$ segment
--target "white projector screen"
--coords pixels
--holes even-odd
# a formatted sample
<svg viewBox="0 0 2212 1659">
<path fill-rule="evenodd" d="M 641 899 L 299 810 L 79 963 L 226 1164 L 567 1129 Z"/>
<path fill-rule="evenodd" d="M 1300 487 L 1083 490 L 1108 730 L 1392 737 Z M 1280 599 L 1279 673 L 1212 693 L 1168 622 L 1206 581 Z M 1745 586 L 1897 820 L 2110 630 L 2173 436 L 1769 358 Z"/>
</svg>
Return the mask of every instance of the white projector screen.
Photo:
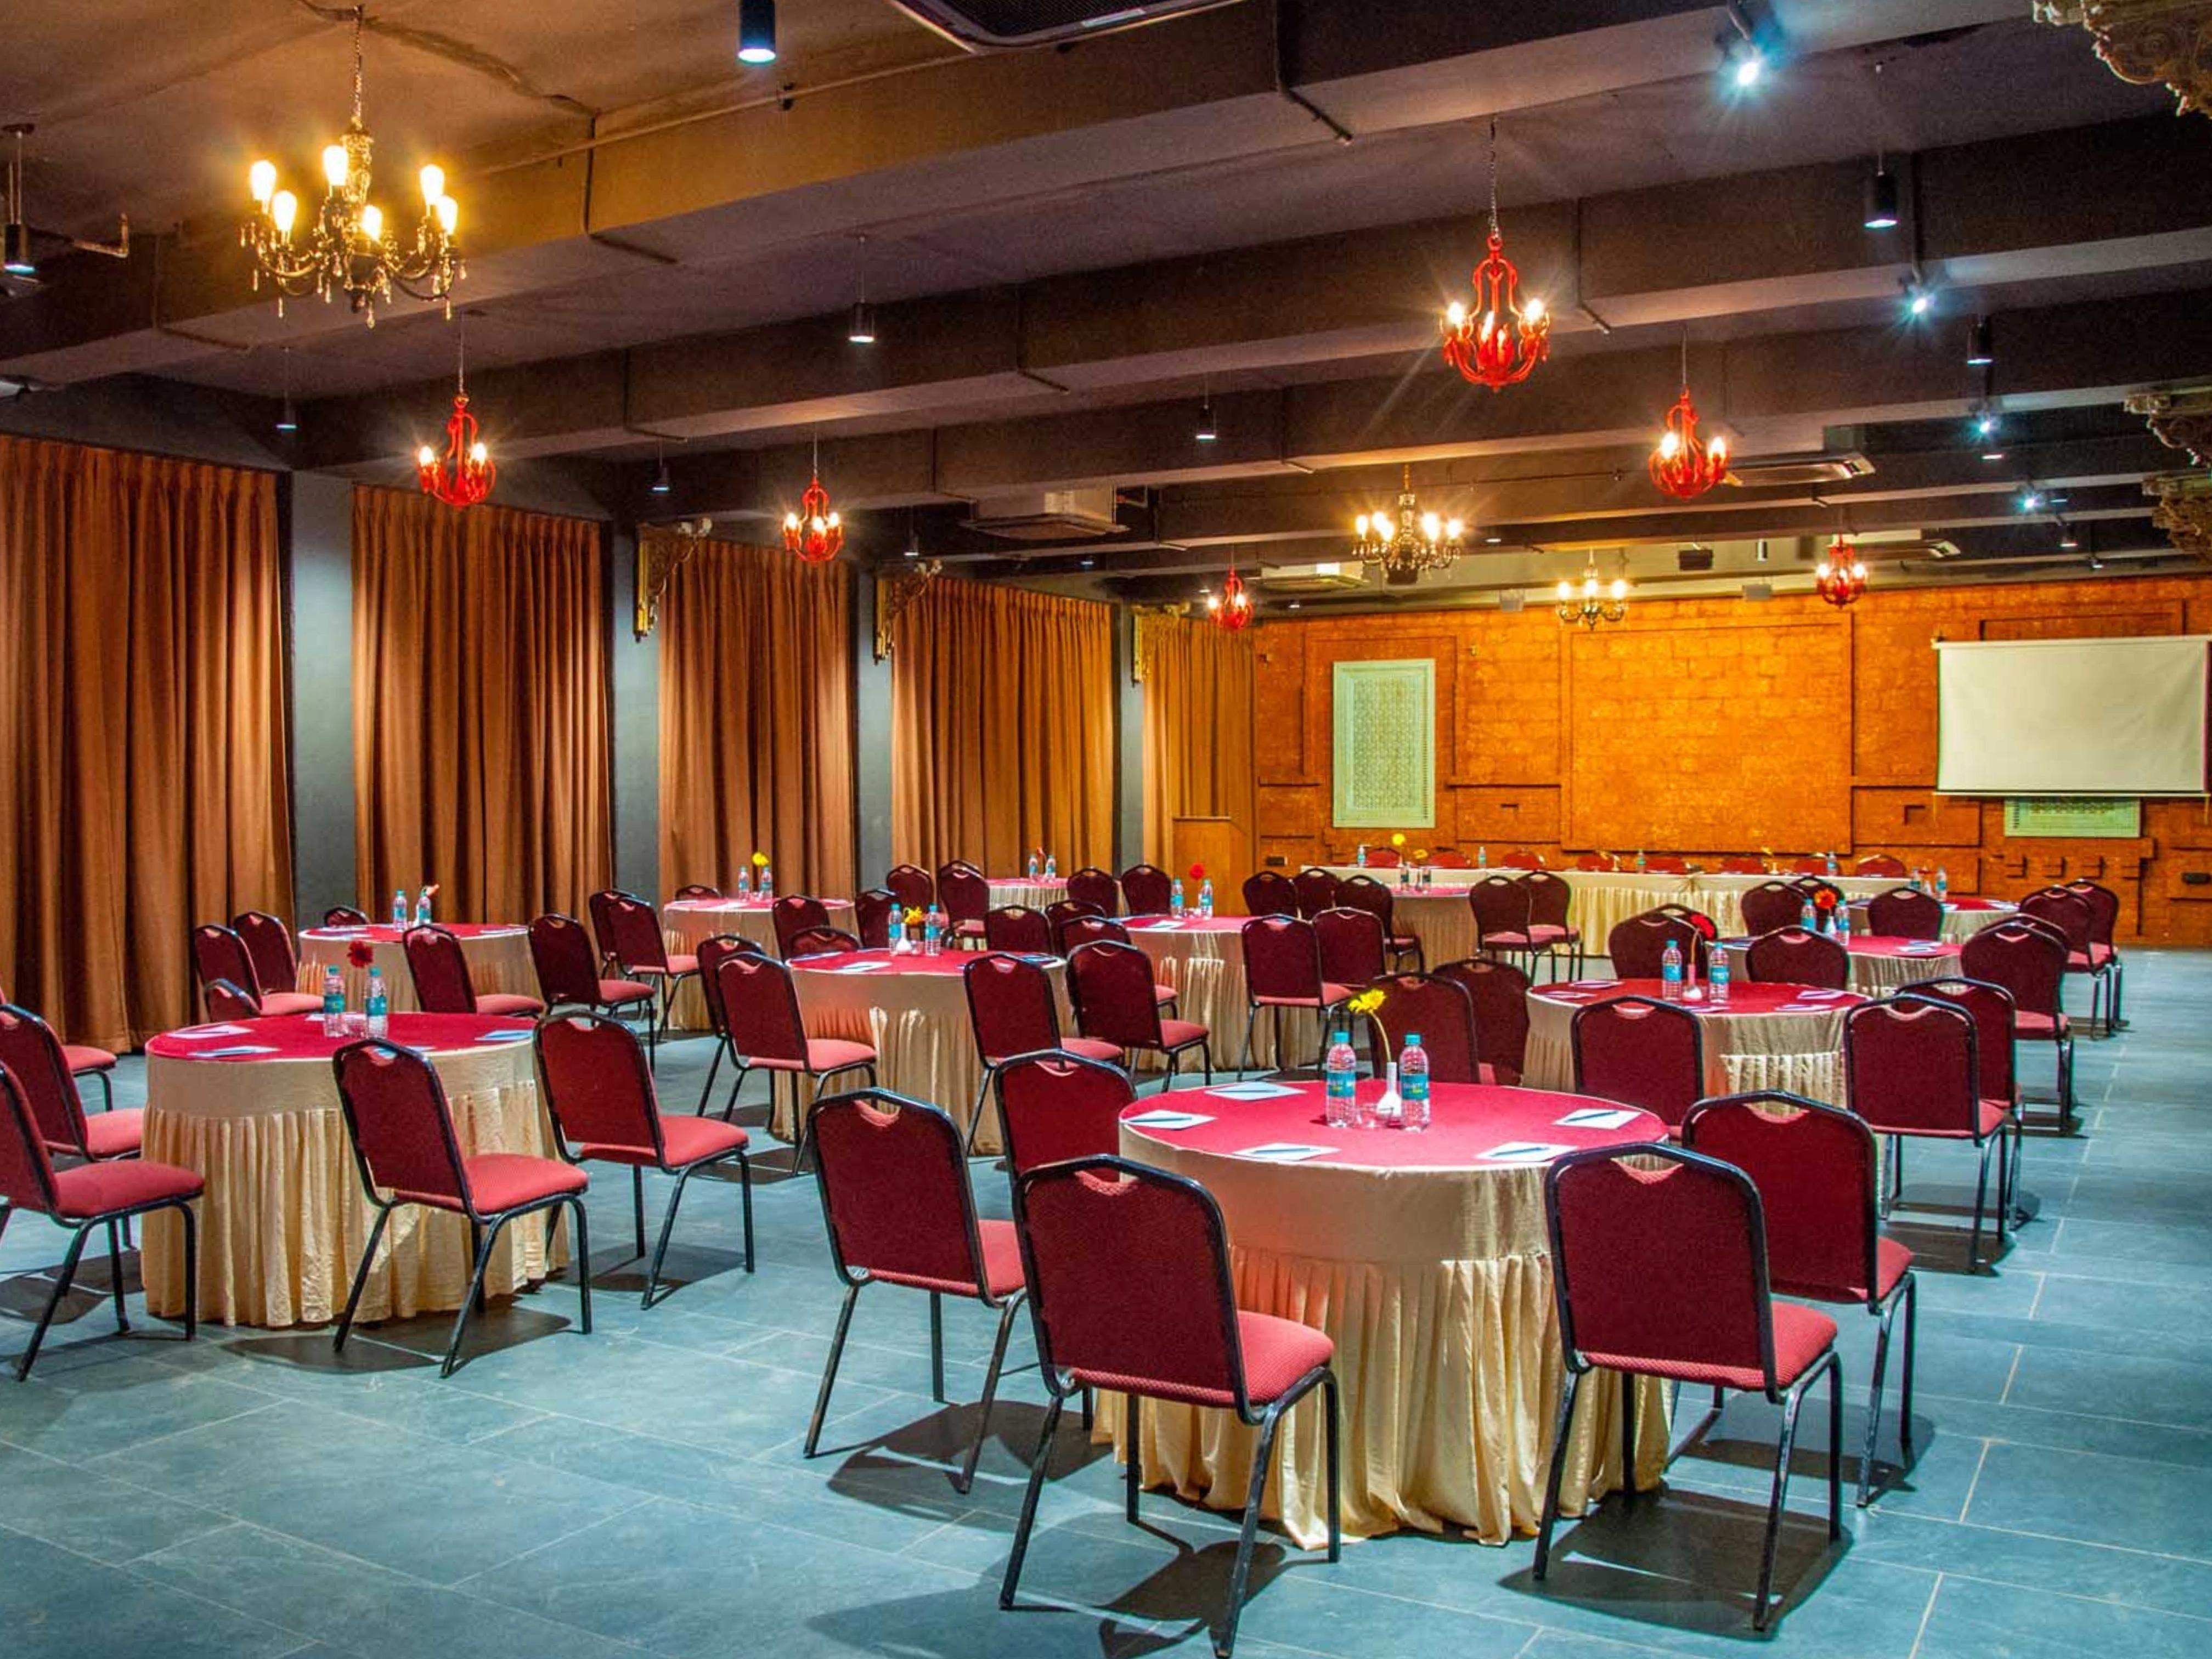
<svg viewBox="0 0 2212 1659">
<path fill-rule="evenodd" d="M 2170 636 L 1939 643 L 1939 793 L 1988 796 L 2123 796 L 2192 795 L 2205 793 L 2208 637 Z"/>
</svg>

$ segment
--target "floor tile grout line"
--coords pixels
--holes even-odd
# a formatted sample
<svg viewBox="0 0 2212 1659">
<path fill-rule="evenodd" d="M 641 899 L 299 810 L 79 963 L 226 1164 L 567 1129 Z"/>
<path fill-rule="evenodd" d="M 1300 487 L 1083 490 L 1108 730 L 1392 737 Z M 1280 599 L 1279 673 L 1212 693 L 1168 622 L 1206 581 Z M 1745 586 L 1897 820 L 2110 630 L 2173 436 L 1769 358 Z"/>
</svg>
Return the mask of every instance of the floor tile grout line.
<svg viewBox="0 0 2212 1659">
<path fill-rule="evenodd" d="M 2014 1354 L 2003 1384 L 1996 1401 L 1992 1403 L 2002 1406 L 2009 1403 L 2008 1398 L 2026 1352 L 2026 1344 L 2015 1344 Z"/>
<path fill-rule="evenodd" d="M 1965 1522 L 1981 1475 L 1987 1463 L 1993 1441 L 1984 1438 L 1972 1478 L 1972 1477 L 1955 1519 L 1961 1522 Z"/>
<path fill-rule="evenodd" d="M 21 1528 L 0 1522 L 0 1532 L 9 1533 L 108 1571 L 115 1572 L 142 1584 L 154 1584 L 162 1589 L 241 1620 L 285 1635 L 300 1637 L 300 1645 L 284 1651 L 289 1656 L 314 1644 L 318 1638 L 256 1614 L 245 1613 L 187 1589 L 173 1584 L 159 1583 L 131 1571 L 130 1564 L 108 1562 L 61 1542 L 24 1532 Z"/>
<path fill-rule="evenodd" d="M 1942 1570 L 1936 1572 L 1922 1613 L 1907 1659 L 1917 1659 L 1923 1644 L 1946 1575 Z"/>
</svg>

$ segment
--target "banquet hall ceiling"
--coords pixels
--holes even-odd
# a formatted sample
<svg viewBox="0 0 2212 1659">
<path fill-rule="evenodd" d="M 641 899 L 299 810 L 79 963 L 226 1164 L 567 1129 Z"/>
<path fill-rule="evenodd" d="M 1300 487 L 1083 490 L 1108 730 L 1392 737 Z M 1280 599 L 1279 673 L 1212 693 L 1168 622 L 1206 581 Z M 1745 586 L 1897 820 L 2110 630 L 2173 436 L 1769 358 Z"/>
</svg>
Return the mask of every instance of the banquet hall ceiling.
<svg viewBox="0 0 2212 1659">
<path fill-rule="evenodd" d="M 465 8 L 389 0 L 369 6 L 367 113 L 386 178 L 434 154 L 453 170 L 471 273 L 462 289 L 473 400 L 504 455 L 601 462 L 596 484 L 641 514 L 779 514 L 817 434 L 842 506 L 922 507 L 945 530 L 981 498 L 1088 483 L 1147 490 L 1158 541 L 1217 484 L 1244 518 L 1212 543 L 1291 558 L 1401 459 L 1516 546 L 1802 533 L 1808 494 L 1759 489 L 1666 514 L 1632 465 L 1563 485 L 1479 477 L 1513 455 L 1628 454 L 1671 399 L 1679 342 L 1741 454 L 1808 453 L 1898 422 L 1961 414 L 1981 389 L 1959 361 L 1966 319 L 1990 313 L 2002 347 L 1991 386 L 2014 410 L 2112 404 L 2133 386 L 2212 373 L 2212 127 L 2103 70 L 2081 33 L 2033 23 L 2021 0 L 1782 0 L 1765 7 L 1792 51 L 1754 95 L 1727 97 L 1712 73 L 1723 9 L 1671 0 L 1577 0 L 1536 9 L 1407 0 L 1384 31 L 1352 0 L 1250 0 L 1059 52 L 968 57 L 883 0 L 786 0 L 779 64 L 741 71 L 722 0 L 492 0 Z M 127 265 L 79 255 L 47 260 L 39 289 L 0 300 L 0 376 L 63 387 L 130 375 L 205 388 L 244 422 L 288 384 L 305 404 L 296 459 L 369 477 L 389 475 L 449 398 L 456 328 L 428 307 L 392 311 L 371 331 L 338 309 L 255 301 L 234 232 L 246 161 L 266 151 L 297 178 L 344 115 L 346 15 L 295 0 L 113 3 L 0 15 L 0 119 L 35 119 L 27 188 L 34 223 L 95 238 L 128 211 L 139 249 Z M 1559 316 L 1553 364 L 1503 398 L 1460 386 L 1434 354 L 1434 317 L 1480 248 L 1484 122 L 1497 112 L 1508 246 Z M 1907 224 L 1880 239 L 1857 227 L 1857 187 L 1879 149 L 1908 181 Z M 1881 494 L 1967 528 L 1988 479 L 1936 477 Z M 2160 464 L 2139 434 L 2078 476 L 2118 489 Z M 885 337 L 872 351 L 846 343 L 842 316 L 864 278 Z M 1917 262 L 1940 293 L 1936 316 L 1902 328 L 1895 295 Z M 1174 561 L 1121 538 L 1104 556 L 1137 580 Z M 1194 402 L 1210 392 L 1222 416 L 1218 446 L 1190 444 Z M 641 493 L 664 450 L 678 487 L 667 499 Z"/>
</svg>

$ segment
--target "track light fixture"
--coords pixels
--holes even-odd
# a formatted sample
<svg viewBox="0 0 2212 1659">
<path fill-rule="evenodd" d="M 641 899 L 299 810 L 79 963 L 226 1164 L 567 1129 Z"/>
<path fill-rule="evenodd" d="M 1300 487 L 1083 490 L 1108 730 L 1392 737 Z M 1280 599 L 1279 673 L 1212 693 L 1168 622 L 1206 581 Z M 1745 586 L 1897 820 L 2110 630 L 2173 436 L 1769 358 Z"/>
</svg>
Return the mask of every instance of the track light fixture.
<svg viewBox="0 0 2212 1659">
<path fill-rule="evenodd" d="M 1720 67 L 1724 84 L 1736 92 L 1748 91 L 1761 82 L 1769 65 L 1767 55 L 1753 18 L 1744 4 L 1730 0 L 1726 7 L 1727 24 L 1714 42 L 1720 53 Z"/>
<path fill-rule="evenodd" d="M 1934 290 L 1917 275 L 1901 283 L 1904 307 L 1908 319 L 1917 319 L 1926 316 L 1933 310 L 1935 298 Z"/>
<path fill-rule="evenodd" d="M 741 0 L 738 8 L 738 41 L 736 55 L 740 62 L 750 65 L 765 65 L 777 61 L 775 6 L 773 0 Z"/>
<path fill-rule="evenodd" d="M 2023 489 L 2017 501 L 2018 509 L 2025 513 L 2033 513 L 2041 509 L 2045 503 L 2044 494 L 2031 484 Z"/>
<path fill-rule="evenodd" d="M 1194 441 L 1204 443 L 1212 443 L 1218 440 L 1218 431 L 1209 390 L 1205 393 L 1198 422 L 1194 433 Z"/>
<path fill-rule="evenodd" d="M 672 481 L 664 452 L 659 455 L 656 474 L 649 488 L 650 493 L 658 495 L 666 495 L 672 492 Z"/>
<path fill-rule="evenodd" d="M 1990 323 L 1986 316 L 1976 319 L 1970 327 L 1966 361 L 1969 367 L 1989 367 L 1994 361 Z"/>
<path fill-rule="evenodd" d="M 848 343 L 859 345 L 872 345 L 878 339 L 875 313 L 867 299 L 866 236 L 863 234 L 857 236 L 858 252 L 855 261 L 858 270 L 858 295 L 850 313 L 848 333 Z"/>
<path fill-rule="evenodd" d="M 2058 522 L 2058 545 L 2061 550 L 2071 550 L 2078 548 L 2080 544 L 2078 535 L 2066 521 L 2061 519 Z"/>
<path fill-rule="evenodd" d="M 1869 231 L 1893 229 L 1900 222 L 1900 195 L 1897 179 L 1878 157 L 1876 169 L 1865 181 L 1863 225 Z"/>
<path fill-rule="evenodd" d="M 274 428 L 280 434 L 291 434 L 298 430 L 298 422 L 292 387 L 290 357 L 291 348 L 286 347 L 282 349 L 283 390 L 281 408 Z"/>
</svg>

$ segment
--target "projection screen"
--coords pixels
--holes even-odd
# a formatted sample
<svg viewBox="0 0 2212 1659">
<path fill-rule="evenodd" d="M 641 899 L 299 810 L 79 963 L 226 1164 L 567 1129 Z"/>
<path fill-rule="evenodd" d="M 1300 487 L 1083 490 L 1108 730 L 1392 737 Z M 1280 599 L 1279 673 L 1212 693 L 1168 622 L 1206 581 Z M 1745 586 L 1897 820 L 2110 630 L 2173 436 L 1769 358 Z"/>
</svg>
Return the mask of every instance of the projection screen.
<svg viewBox="0 0 2212 1659">
<path fill-rule="evenodd" d="M 2208 640 L 2210 635 L 1939 643 L 1939 750 L 1936 787 L 1941 793 L 1994 796 L 2125 796 L 2193 795 L 2205 793 Z"/>
</svg>

